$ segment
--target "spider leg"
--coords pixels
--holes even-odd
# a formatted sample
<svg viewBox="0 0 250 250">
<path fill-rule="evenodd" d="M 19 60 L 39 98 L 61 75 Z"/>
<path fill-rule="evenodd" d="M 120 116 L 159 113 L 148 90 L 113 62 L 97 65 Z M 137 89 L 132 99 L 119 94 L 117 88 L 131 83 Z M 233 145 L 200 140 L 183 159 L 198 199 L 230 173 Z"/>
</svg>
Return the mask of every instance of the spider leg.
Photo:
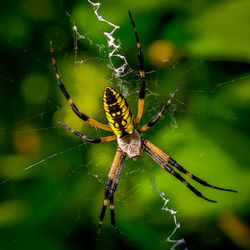
<svg viewBox="0 0 250 250">
<path fill-rule="evenodd" d="M 139 130 L 139 132 L 142 132 L 147 130 L 153 126 L 163 115 L 164 111 L 165 112 L 172 102 L 174 98 L 180 87 L 180 85 L 178 85 L 178 86 L 167 102 L 163 107 L 161 110 L 153 120 L 146 124 L 142 126 Z"/>
<path fill-rule="evenodd" d="M 106 210 L 108 203 L 108 198 L 109 194 L 110 186 L 111 185 L 113 180 L 108 177 L 106 182 L 104 196 L 105 196 L 101 212 L 100 214 L 100 218 L 98 226 L 98 233 L 100 233 L 101 227 L 102 223 L 103 225 L 103 220 L 105 216 Z M 112 170 L 112 167 L 111 168 Z"/>
<path fill-rule="evenodd" d="M 162 151 L 149 141 L 144 138 L 143 139 L 144 144 L 148 147 L 159 156 L 166 162 L 180 171 L 192 179 L 204 186 L 220 190 L 234 192 L 238 192 L 230 189 L 222 188 L 208 184 L 207 182 L 202 180 L 189 172 L 185 169 L 169 156 Z"/>
<path fill-rule="evenodd" d="M 116 136 L 115 135 L 111 136 L 97 138 L 93 139 L 86 136 L 72 129 L 63 123 L 59 121 L 58 122 L 59 124 L 70 131 L 73 134 L 91 143 L 99 143 L 112 141 L 116 139 Z"/>
<path fill-rule="evenodd" d="M 74 103 L 66 89 L 61 80 L 57 69 L 56 62 L 54 56 L 54 51 L 52 41 L 50 43 L 51 52 L 52 62 L 53 63 L 56 76 L 58 84 L 65 97 L 70 105 L 75 114 L 84 121 L 100 129 L 113 132 L 112 131 L 111 129 L 108 125 L 104 124 L 101 123 L 95 120 L 80 112 Z"/>
<path fill-rule="evenodd" d="M 170 157 L 169 158 L 168 163 L 177 169 L 181 172 L 185 174 L 192 179 L 204 186 L 205 186 L 216 189 L 220 190 L 233 192 L 237 193 L 237 191 L 229 189 L 223 188 L 222 188 L 208 184 L 207 182 L 197 177 L 186 170 L 181 166 L 174 160 Z"/>
<path fill-rule="evenodd" d="M 138 108 L 137 115 L 135 121 L 135 128 L 139 124 L 143 113 L 144 104 L 145 92 L 145 73 L 144 68 L 143 53 L 141 48 L 141 44 L 140 44 L 138 35 L 135 24 L 130 11 L 129 10 L 129 14 L 134 31 L 135 36 L 136 38 L 138 53 L 139 66 L 141 83 L 140 87 L 138 104 Z"/>
<path fill-rule="evenodd" d="M 101 226 L 102 225 L 108 203 L 108 200 L 110 200 L 111 221 L 111 223 L 114 227 L 116 231 L 120 232 L 117 227 L 115 221 L 114 211 L 113 194 L 116 188 L 121 170 L 124 161 L 126 156 L 126 154 L 124 154 L 120 148 L 117 148 L 116 154 L 110 169 L 106 183 L 105 190 L 104 194 L 105 196 L 100 216 L 100 219 L 98 227 L 98 232 L 100 232 Z M 112 193 L 112 194 L 110 198 L 110 193 Z"/>
<path fill-rule="evenodd" d="M 122 153 L 122 155 L 118 165 L 117 170 L 116 170 L 114 179 L 110 188 L 109 195 L 110 207 L 110 211 L 111 223 L 115 229 L 116 231 L 120 233 L 120 232 L 117 226 L 116 227 L 115 214 L 114 197 L 115 189 L 116 191 L 117 186 L 120 176 L 122 169 L 123 163 L 126 157 L 126 154 L 124 153 Z"/>
<path fill-rule="evenodd" d="M 120 233 L 121 233 L 118 228 L 116 224 L 115 215 L 114 197 L 114 193 L 117 187 L 118 182 L 121 172 L 123 165 L 123 163 L 126 157 L 126 155 L 124 152 L 121 157 L 115 174 L 112 184 L 110 188 L 109 196 L 110 204 L 111 222 L 111 223 L 116 231 Z"/>
<path fill-rule="evenodd" d="M 147 146 L 143 139 L 142 147 L 144 151 L 148 153 L 151 158 L 156 162 L 164 169 L 175 177 L 183 183 L 188 188 L 195 194 L 199 197 L 211 202 L 215 203 L 218 202 L 210 199 L 209 199 L 202 195 L 202 193 L 200 192 L 190 184 L 178 173 L 173 170 L 158 154 Z"/>
</svg>

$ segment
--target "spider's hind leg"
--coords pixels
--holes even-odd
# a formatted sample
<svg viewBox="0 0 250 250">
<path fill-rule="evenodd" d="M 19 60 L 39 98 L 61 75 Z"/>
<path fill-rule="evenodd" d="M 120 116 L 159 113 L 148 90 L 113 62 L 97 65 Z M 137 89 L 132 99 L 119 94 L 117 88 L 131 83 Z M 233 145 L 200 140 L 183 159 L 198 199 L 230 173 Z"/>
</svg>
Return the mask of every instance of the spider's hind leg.
<svg viewBox="0 0 250 250">
<path fill-rule="evenodd" d="M 143 144 L 142 146 L 145 152 L 147 152 L 150 157 L 158 164 L 164 169 L 172 175 L 179 180 L 196 195 L 199 197 L 204 199 L 208 201 L 216 203 L 217 201 L 212 200 L 203 196 L 201 192 L 200 192 L 195 188 L 188 182 L 178 173 L 171 168 L 157 153 L 152 150 L 147 145 Z"/>
<path fill-rule="evenodd" d="M 118 148 L 111 167 L 109 173 L 105 188 L 105 196 L 102 208 L 100 215 L 100 219 L 98 227 L 98 231 L 99 233 L 105 216 L 106 210 L 106 209 L 108 205 L 108 201 L 110 201 L 111 222 L 112 225 L 116 231 L 120 233 L 119 229 L 116 225 L 114 209 L 114 193 L 116 189 L 122 168 L 124 160 L 125 160 L 126 154 L 122 152 L 123 151 L 119 148 Z"/>
<path fill-rule="evenodd" d="M 115 188 L 114 191 L 111 191 L 109 196 L 110 204 L 110 209 L 111 223 L 115 230 L 119 233 L 121 233 L 116 224 L 115 216 L 115 212 L 114 199 L 114 194 Z"/>
<path fill-rule="evenodd" d="M 207 182 L 197 177 L 189 172 L 180 165 L 174 160 L 170 157 L 168 157 L 168 163 L 192 179 L 204 186 L 205 186 L 216 189 L 220 190 L 233 192 L 237 192 L 237 191 L 229 189 L 219 187 L 208 184 Z"/>
<path fill-rule="evenodd" d="M 124 160 L 125 160 L 126 155 L 127 154 L 123 153 L 120 160 L 119 164 L 116 171 L 112 185 L 111 185 L 109 194 L 110 206 L 111 219 L 111 223 L 116 231 L 120 233 L 121 233 L 116 224 L 115 215 L 114 197 L 114 193 L 117 187 L 118 182 L 121 172 Z"/>
<path fill-rule="evenodd" d="M 108 177 L 108 178 L 106 182 L 105 190 L 104 194 L 105 196 L 102 208 L 100 215 L 100 218 L 98 226 L 98 233 L 100 233 L 102 222 L 103 224 L 103 220 L 105 216 L 106 210 L 108 203 L 109 190 L 112 183 L 112 180 Z"/>
<path fill-rule="evenodd" d="M 149 141 L 144 138 L 142 138 L 142 146 L 143 150 L 147 152 L 151 157 L 154 160 L 163 168 L 178 179 L 194 193 L 198 196 L 202 198 L 211 202 L 216 202 L 205 197 L 195 188 L 190 184 L 178 173 L 167 164 L 169 164 L 196 181 L 202 185 L 221 190 L 235 192 L 234 190 L 222 188 L 214 186 L 213 186 L 193 175 L 187 171 L 182 167 L 178 164 L 170 157 L 162 151 Z"/>
<path fill-rule="evenodd" d="M 67 101 L 71 107 L 73 111 L 79 118 L 93 126 L 100 129 L 112 132 L 112 130 L 108 125 L 104 124 L 101 123 L 89 117 L 85 114 L 79 111 L 77 107 L 67 91 L 65 87 L 60 78 L 56 63 L 54 55 L 54 50 L 52 41 L 50 41 L 51 56 L 57 81 L 58 85 L 59 86 Z"/>
</svg>

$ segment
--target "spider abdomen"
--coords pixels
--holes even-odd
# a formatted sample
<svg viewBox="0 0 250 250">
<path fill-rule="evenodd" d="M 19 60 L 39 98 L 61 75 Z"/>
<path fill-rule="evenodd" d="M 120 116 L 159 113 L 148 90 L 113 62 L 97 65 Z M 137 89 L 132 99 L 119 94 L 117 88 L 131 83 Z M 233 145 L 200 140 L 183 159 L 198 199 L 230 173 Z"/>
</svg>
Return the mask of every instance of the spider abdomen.
<svg viewBox="0 0 250 250">
<path fill-rule="evenodd" d="M 124 97 L 118 92 L 114 89 L 110 87 L 106 87 L 104 91 L 103 101 L 105 113 L 110 127 L 113 131 L 116 136 L 120 137 L 124 136 L 128 134 L 132 134 L 134 129 L 134 125 L 132 113 Z"/>
</svg>

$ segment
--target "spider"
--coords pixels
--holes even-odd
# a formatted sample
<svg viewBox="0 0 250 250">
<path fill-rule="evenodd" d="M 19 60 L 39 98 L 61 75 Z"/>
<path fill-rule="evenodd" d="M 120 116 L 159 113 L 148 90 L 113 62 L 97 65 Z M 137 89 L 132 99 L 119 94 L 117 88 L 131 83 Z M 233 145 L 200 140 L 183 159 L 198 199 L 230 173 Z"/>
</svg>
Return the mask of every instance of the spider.
<svg viewBox="0 0 250 250">
<path fill-rule="evenodd" d="M 158 164 L 169 173 L 180 181 L 196 195 L 210 202 L 217 202 L 207 198 L 180 175 L 176 170 L 177 170 L 204 186 L 225 191 L 236 192 L 238 191 L 218 187 L 209 184 L 187 171 L 172 158 L 157 147 L 148 140 L 141 136 L 140 134 L 155 125 L 161 118 L 172 102 L 180 87 L 180 85 L 176 88 L 170 98 L 153 120 L 137 129 L 143 113 L 145 93 L 145 77 L 143 55 L 136 27 L 130 11 L 129 10 L 129 15 L 133 28 L 137 44 L 139 66 L 140 78 L 140 87 L 138 103 L 138 110 L 135 120 L 133 116 L 130 108 L 124 97 L 112 87 L 106 87 L 104 91 L 103 100 L 104 110 L 108 121 L 108 125 L 99 122 L 91 118 L 79 111 L 77 107 L 74 103 L 61 80 L 57 69 L 52 42 L 50 41 L 51 55 L 58 84 L 74 113 L 81 119 L 94 127 L 114 133 L 114 135 L 92 139 L 76 131 L 59 121 L 57 122 L 73 134 L 90 143 L 97 143 L 108 142 L 116 140 L 118 145 L 115 156 L 110 169 L 105 186 L 104 199 L 99 221 L 98 230 L 99 232 L 102 225 L 108 203 L 110 204 L 110 211 L 111 223 L 115 230 L 120 232 L 116 224 L 115 215 L 114 196 L 125 158 L 127 157 L 134 159 L 140 157 L 140 151 L 143 150 Z"/>
</svg>

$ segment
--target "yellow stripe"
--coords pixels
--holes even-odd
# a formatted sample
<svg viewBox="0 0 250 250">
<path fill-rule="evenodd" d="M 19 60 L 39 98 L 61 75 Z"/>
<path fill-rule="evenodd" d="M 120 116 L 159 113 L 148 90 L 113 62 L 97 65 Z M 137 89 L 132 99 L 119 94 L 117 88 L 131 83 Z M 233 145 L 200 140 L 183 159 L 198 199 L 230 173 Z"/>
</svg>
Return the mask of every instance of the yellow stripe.
<svg viewBox="0 0 250 250">
<path fill-rule="evenodd" d="M 185 181 L 183 181 L 183 183 L 186 187 L 188 184 L 188 183 L 185 179 Z"/>
<path fill-rule="evenodd" d="M 86 122 L 94 126 L 107 131 L 112 131 L 112 129 L 107 125 L 106 125 L 94 120 L 95 119 L 89 118 Z"/>
<path fill-rule="evenodd" d="M 140 71 L 140 76 L 141 78 L 145 78 L 145 72 L 144 71 Z"/>
<path fill-rule="evenodd" d="M 101 139 L 101 142 L 107 142 L 112 141 L 116 139 L 116 136 L 114 135 L 112 136 L 103 137 L 99 138 Z"/>
<path fill-rule="evenodd" d="M 139 124 L 143 113 L 144 101 L 145 100 L 140 98 L 138 102 L 138 111 L 137 116 L 135 122 L 136 126 Z"/>
<path fill-rule="evenodd" d="M 70 98 L 69 97 L 68 102 L 71 106 L 73 104 L 73 100 Z"/>
<path fill-rule="evenodd" d="M 145 139 L 144 138 L 144 142 L 146 146 L 147 146 L 154 152 L 161 157 L 164 161 L 168 162 L 169 158 L 170 157 L 161 150 L 149 141 Z"/>
<path fill-rule="evenodd" d="M 187 172 L 186 175 L 191 178 L 194 176 L 190 173 L 188 172 Z"/>
<path fill-rule="evenodd" d="M 138 130 L 141 132 L 148 130 L 150 128 L 147 124 L 143 126 Z"/>
<path fill-rule="evenodd" d="M 115 156 L 113 161 L 109 172 L 108 177 L 109 178 L 113 180 L 115 175 L 116 170 L 120 160 L 122 153 L 121 149 L 119 148 L 118 148 Z"/>
</svg>

